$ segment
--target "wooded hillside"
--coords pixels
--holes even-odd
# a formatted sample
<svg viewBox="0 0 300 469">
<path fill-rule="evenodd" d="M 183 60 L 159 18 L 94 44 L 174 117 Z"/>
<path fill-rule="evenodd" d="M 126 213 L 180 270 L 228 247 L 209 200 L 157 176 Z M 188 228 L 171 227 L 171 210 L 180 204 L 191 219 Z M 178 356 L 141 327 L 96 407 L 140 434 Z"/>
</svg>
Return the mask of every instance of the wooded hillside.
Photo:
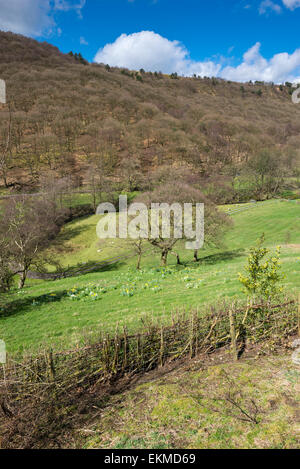
<svg viewBox="0 0 300 469">
<path fill-rule="evenodd" d="M 166 76 L 159 72 L 149 73 L 112 68 L 107 65 L 88 64 L 80 55 L 65 55 L 51 45 L 10 33 L 0 32 L 0 77 L 6 80 L 9 106 L 2 107 L 0 114 L 0 186 L 14 189 L 38 188 L 45 179 L 68 180 L 72 186 L 91 185 L 97 179 L 107 178 L 121 184 L 121 189 L 138 190 L 148 185 L 150 175 L 160 181 L 166 166 L 168 174 L 183 175 L 189 183 L 214 187 L 213 192 L 223 192 L 233 189 L 254 187 L 257 193 L 262 192 L 262 187 L 268 180 L 270 191 L 276 191 L 286 177 L 299 177 L 300 107 L 291 102 L 291 84 L 280 85 L 257 83 L 233 83 L 214 78 L 183 78 L 176 75 Z"/>
</svg>

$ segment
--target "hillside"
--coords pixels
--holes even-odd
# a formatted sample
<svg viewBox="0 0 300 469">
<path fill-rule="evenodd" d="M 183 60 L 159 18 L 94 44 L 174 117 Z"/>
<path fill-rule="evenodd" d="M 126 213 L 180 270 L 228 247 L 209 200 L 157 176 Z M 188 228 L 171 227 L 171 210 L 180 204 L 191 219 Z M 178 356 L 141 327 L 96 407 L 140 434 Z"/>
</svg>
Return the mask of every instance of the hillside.
<svg viewBox="0 0 300 469">
<path fill-rule="evenodd" d="M 148 373 L 128 374 L 124 377 L 106 382 L 88 380 L 88 370 L 81 372 L 80 367 L 66 396 L 60 396 L 60 402 L 49 392 L 40 393 L 43 383 L 36 390 L 36 400 L 32 391 L 26 399 L 8 400 L 15 413 L 13 418 L 7 419 L 0 412 L 0 436 L 3 449 L 19 448 L 34 449 L 109 449 L 113 450 L 136 449 L 275 449 L 299 449 L 299 368 L 292 363 L 290 350 L 282 349 L 265 357 L 259 347 L 252 347 L 239 362 L 232 362 L 227 347 L 207 356 L 202 354 L 193 359 L 182 359 L 176 362 L 172 361 Z M 83 381 L 83 389 L 79 383 Z"/>
<path fill-rule="evenodd" d="M 153 449 L 173 449 L 177 448 L 200 449 L 294 449 L 299 447 L 299 370 L 292 365 L 290 356 L 285 353 L 278 356 L 248 358 L 239 363 L 229 363 L 225 353 L 205 361 L 202 357 L 170 370 L 159 370 L 151 376 L 145 376 L 129 389 L 113 397 L 101 414 L 91 415 L 86 425 L 74 434 L 73 445 L 81 445 L 86 449 L 109 448 L 128 449 L 132 448 Z"/>
<path fill-rule="evenodd" d="M 13 189 L 36 188 L 44 184 L 45 179 L 60 178 L 65 188 L 69 184 L 74 188 L 85 186 L 89 191 L 95 183 L 95 177 L 101 180 L 101 187 L 107 189 L 102 178 L 119 184 L 118 188 L 128 190 L 143 189 L 151 184 L 149 175 L 159 180 L 158 168 L 168 166 L 182 173 L 185 166 L 185 179 L 202 187 L 212 185 L 215 189 L 215 198 L 224 199 L 251 197 L 246 189 L 257 184 L 257 164 L 250 164 L 262 149 L 272 154 L 275 163 L 269 166 L 275 180 L 270 190 L 278 190 L 278 179 L 285 188 L 283 177 L 299 177 L 299 129 L 300 107 L 291 103 L 291 86 L 276 86 L 272 84 L 256 83 L 242 84 L 207 78 L 185 78 L 154 73 L 136 72 L 88 63 L 73 56 L 62 54 L 53 46 L 10 33 L 0 32 L 0 77 L 6 80 L 11 112 L 11 123 L 8 127 L 9 115 L 8 106 L 0 111 L 1 156 L 0 161 L 0 186 Z M 244 195 L 231 195 L 232 189 L 247 191 Z M 5 150 L 8 139 L 9 149 Z"/>
<path fill-rule="evenodd" d="M 51 346 L 62 348 L 78 345 L 86 337 L 98 337 L 99 331 L 113 332 L 117 326 L 126 328 L 131 332 L 143 328 L 148 319 L 168 324 L 177 311 L 189 312 L 198 308 L 202 311 L 245 298 L 238 280 L 238 272 L 243 272 L 250 247 L 254 245 L 258 237 L 264 232 L 266 236 L 266 244 L 273 254 L 277 245 L 282 245 L 282 265 L 284 293 L 297 296 L 300 286 L 300 243 L 300 203 L 276 201 L 263 202 L 233 215 L 234 224 L 226 235 L 222 247 L 201 250 L 199 263 L 193 262 L 193 252 L 185 250 L 183 243 L 176 248 L 180 251 L 183 266 L 176 266 L 176 257 L 170 255 L 168 268 L 160 268 L 160 255 L 148 247 L 142 258 L 141 271 L 136 270 L 136 257 L 130 240 L 106 240 L 102 242 L 100 250 L 96 234 L 97 215 L 76 220 L 66 225 L 50 250 L 51 257 L 59 259 L 64 265 L 83 268 L 98 261 L 106 261 L 118 255 L 121 260 L 112 265 L 83 275 L 52 281 L 29 279 L 23 290 L 12 289 L 7 295 L 0 296 L 0 335 L 6 342 L 9 354 Z"/>
</svg>

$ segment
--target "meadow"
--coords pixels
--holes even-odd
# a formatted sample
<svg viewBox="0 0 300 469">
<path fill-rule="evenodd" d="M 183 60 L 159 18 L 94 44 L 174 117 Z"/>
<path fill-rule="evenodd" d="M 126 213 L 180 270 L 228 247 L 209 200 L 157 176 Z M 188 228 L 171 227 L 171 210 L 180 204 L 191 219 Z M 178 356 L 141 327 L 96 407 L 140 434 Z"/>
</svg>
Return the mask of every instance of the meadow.
<svg viewBox="0 0 300 469">
<path fill-rule="evenodd" d="M 256 359 L 247 359 L 238 363 L 212 363 L 204 367 L 201 359 L 175 369 L 163 375 L 156 374 L 140 380 L 135 387 L 113 397 L 109 405 L 101 414 L 101 418 L 86 423 L 77 433 L 79 441 L 78 445 L 86 449 L 106 448 L 131 449 L 173 449 L 177 448 L 200 449 L 291 449 L 299 448 L 297 408 L 299 408 L 299 397 L 297 393 L 299 373 L 291 363 L 288 357 L 273 356 Z"/>
<path fill-rule="evenodd" d="M 43 347 L 71 348 L 101 331 L 113 331 L 117 327 L 127 326 L 128 332 L 143 328 L 143 324 L 150 320 L 170 321 L 171 316 L 178 311 L 203 308 L 223 302 L 230 302 L 245 297 L 238 279 L 238 273 L 242 271 L 247 259 L 248 250 L 264 232 L 267 246 L 273 252 L 278 244 L 282 246 L 281 262 L 285 278 L 283 282 L 285 291 L 289 294 L 298 294 L 300 286 L 300 204 L 291 201 L 271 200 L 243 206 L 226 206 L 219 209 L 231 212 L 234 224 L 225 237 L 224 243 L 217 249 L 205 248 L 200 252 L 200 263 L 193 262 L 193 252 L 184 250 L 183 244 L 178 246 L 183 262 L 183 266 L 177 266 L 175 257 L 170 256 L 168 268 L 161 268 L 159 254 L 148 249 L 142 260 L 142 271 L 136 271 L 136 262 L 130 242 L 126 240 L 109 240 L 99 242 L 96 236 L 96 226 L 99 216 L 94 216 L 78 219 L 65 225 L 55 243 L 48 249 L 52 256 L 58 258 L 64 267 L 108 260 L 118 256 L 123 260 L 92 273 L 70 278 L 53 281 L 29 280 L 23 290 L 11 290 L 8 301 L 1 298 L 0 323 L 0 336 L 5 340 L 9 352 L 33 351 Z"/>
</svg>

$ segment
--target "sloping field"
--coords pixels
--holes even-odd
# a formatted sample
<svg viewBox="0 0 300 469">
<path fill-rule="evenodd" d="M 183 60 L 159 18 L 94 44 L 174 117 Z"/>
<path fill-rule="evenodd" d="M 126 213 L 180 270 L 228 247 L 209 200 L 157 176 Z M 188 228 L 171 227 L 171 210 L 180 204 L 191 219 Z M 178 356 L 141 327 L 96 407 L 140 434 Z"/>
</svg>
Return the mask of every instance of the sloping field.
<svg viewBox="0 0 300 469">
<path fill-rule="evenodd" d="M 292 365 L 289 356 L 275 356 L 267 358 L 248 359 L 239 363 L 221 363 L 214 365 L 212 361 L 209 366 L 201 367 L 201 361 L 190 362 L 171 372 L 161 371 L 159 376 L 144 377 L 135 387 L 112 398 L 107 408 L 94 418 L 80 430 L 81 444 L 84 448 L 107 448 L 130 449 L 134 448 L 163 449 L 214 449 L 288 449 L 300 447 L 300 421 L 299 408 L 300 402 L 299 369 Z"/>
<path fill-rule="evenodd" d="M 286 276 L 284 286 L 289 294 L 299 293 L 300 284 L 300 203 L 275 200 L 259 203 L 252 207 L 233 213 L 234 226 L 226 235 L 225 244 L 218 250 L 201 250 L 202 262 L 195 264 L 192 260 L 192 252 L 180 249 L 185 266 L 175 267 L 175 258 L 170 256 L 168 269 L 159 269 L 159 255 L 154 253 L 147 254 L 142 261 L 143 271 L 137 272 L 135 268 L 135 258 L 127 259 L 100 271 L 76 277 L 54 281 L 37 281 L 29 280 L 27 286 L 21 291 L 12 291 L 9 298 L 9 305 L 3 303 L 0 314 L 0 335 L 6 341 L 9 352 L 27 349 L 35 349 L 40 346 L 59 345 L 69 348 L 80 341 L 83 335 L 95 335 L 100 330 L 114 331 L 117 323 L 121 326 L 126 324 L 129 330 L 135 330 L 142 327 L 142 321 L 149 317 L 158 318 L 169 322 L 171 313 L 182 309 L 201 308 L 207 305 L 243 297 L 237 275 L 242 270 L 247 258 L 247 249 L 253 245 L 258 237 L 264 232 L 266 237 L 266 245 L 273 249 L 278 245 L 282 245 L 282 269 Z M 95 229 L 98 217 L 94 216 L 72 222 L 65 227 L 52 250 L 52 255 L 59 257 L 64 265 L 74 266 L 81 262 L 104 261 L 112 257 L 127 255 L 133 250 L 126 241 L 107 241 L 99 246 Z"/>
</svg>

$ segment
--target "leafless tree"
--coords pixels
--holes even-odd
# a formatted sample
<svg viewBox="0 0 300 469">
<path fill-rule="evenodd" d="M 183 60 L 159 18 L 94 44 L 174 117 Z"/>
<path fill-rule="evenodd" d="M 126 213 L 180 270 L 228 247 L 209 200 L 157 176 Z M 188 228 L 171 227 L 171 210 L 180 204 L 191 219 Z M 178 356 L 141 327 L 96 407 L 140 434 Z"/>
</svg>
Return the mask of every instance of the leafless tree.
<svg viewBox="0 0 300 469">
<path fill-rule="evenodd" d="M 58 232 L 59 228 L 54 217 L 50 214 L 54 212 L 51 206 L 51 202 L 45 201 L 43 198 L 37 197 L 18 196 L 11 199 L 5 204 L 3 218 L 3 223 L 1 223 L 1 230 L 0 239 L 5 239 L 5 232 L 9 241 L 7 245 L 7 251 L 12 263 L 14 271 L 20 275 L 19 287 L 23 288 L 30 267 L 34 266 L 39 267 L 43 261 L 42 256 L 43 251 Z"/>
<path fill-rule="evenodd" d="M 188 221 L 195 227 L 195 219 L 196 213 L 195 208 L 196 204 L 204 203 L 205 207 L 205 241 L 209 244 L 218 244 L 226 227 L 230 222 L 227 216 L 219 212 L 215 206 L 208 200 L 202 192 L 187 185 L 179 182 L 175 185 L 169 182 L 157 187 L 154 191 L 145 193 L 136 199 L 146 204 L 149 210 L 152 203 L 164 204 L 168 204 L 171 209 L 170 214 L 170 236 L 166 238 L 163 234 L 163 216 L 159 213 L 159 233 L 157 237 L 150 236 L 150 231 L 151 214 L 149 213 L 148 217 L 149 221 L 148 238 L 149 243 L 161 253 L 161 264 L 166 266 L 169 253 L 175 255 L 177 260 L 177 264 L 181 263 L 178 251 L 174 249 L 179 240 L 191 241 L 185 233 L 184 219 L 180 216 L 176 216 L 172 208 L 172 204 L 180 204 L 182 208 L 184 203 L 188 203 L 192 205 L 193 210 L 191 215 L 192 219 Z M 194 251 L 194 258 L 198 260 L 198 251 Z M 177 233 L 182 227 L 181 235 L 179 238 Z"/>
</svg>

